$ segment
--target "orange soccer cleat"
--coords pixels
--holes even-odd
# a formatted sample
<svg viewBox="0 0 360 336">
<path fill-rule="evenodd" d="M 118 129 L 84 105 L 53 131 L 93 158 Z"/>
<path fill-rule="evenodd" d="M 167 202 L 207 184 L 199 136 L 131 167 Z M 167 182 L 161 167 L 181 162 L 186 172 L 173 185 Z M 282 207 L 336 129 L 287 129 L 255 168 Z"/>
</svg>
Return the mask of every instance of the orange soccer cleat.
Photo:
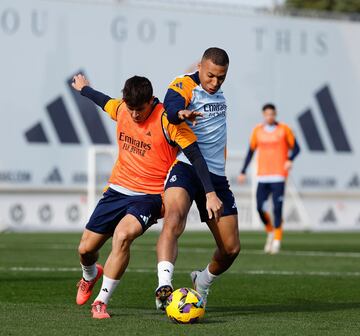
<svg viewBox="0 0 360 336">
<path fill-rule="evenodd" d="M 78 289 L 77 293 L 76 302 L 78 305 L 82 305 L 86 303 L 89 299 L 91 296 L 93 287 L 101 276 L 103 275 L 103 267 L 99 264 L 96 265 L 97 270 L 97 274 L 96 276 L 93 280 L 87 281 L 82 278 L 78 283 L 77 285 Z"/>
<path fill-rule="evenodd" d="M 106 304 L 100 301 L 95 301 L 92 305 L 92 317 L 96 319 L 103 319 L 110 318 L 110 316 L 107 312 L 106 310 L 107 306 Z"/>
</svg>

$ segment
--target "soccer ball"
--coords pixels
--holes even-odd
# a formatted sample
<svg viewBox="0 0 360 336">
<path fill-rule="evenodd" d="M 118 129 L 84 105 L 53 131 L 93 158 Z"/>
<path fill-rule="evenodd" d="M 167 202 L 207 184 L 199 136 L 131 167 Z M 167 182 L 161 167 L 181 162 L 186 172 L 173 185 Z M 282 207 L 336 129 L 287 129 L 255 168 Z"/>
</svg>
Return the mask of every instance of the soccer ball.
<svg viewBox="0 0 360 336">
<path fill-rule="evenodd" d="M 168 299 L 168 304 L 166 308 L 166 312 L 168 316 L 173 322 L 185 324 L 190 323 L 195 323 L 204 316 L 205 312 L 205 307 L 201 295 L 194 290 L 189 288 L 181 288 L 176 290 L 172 293 Z"/>
</svg>

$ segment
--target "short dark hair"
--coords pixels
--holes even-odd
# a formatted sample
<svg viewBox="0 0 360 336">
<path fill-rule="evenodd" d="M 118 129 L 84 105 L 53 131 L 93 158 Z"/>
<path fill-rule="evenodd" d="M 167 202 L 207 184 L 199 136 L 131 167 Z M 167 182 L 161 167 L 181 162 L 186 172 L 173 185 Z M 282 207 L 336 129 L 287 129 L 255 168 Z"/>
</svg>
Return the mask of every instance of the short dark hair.
<svg viewBox="0 0 360 336">
<path fill-rule="evenodd" d="M 202 60 L 208 59 L 212 61 L 215 64 L 221 66 L 227 66 L 229 63 L 229 59 L 228 55 L 225 50 L 216 47 L 213 47 L 206 49 L 203 55 Z"/>
<path fill-rule="evenodd" d="M 276 111 L 276 109 L 275 105 L 271 103 L 269 103 L 265 104 L 262 108 L 262 110 L 263 112 L 268 109 L 272 109 L 272 110 Z"/>
<path fill-rule="evenodd" d="M 139 107 L 146 103 L 150 101 L 153 96 L 153 89 L 150 80 L 145 77 L 138 76 L 134 76 L 126 80 L 123 90 L 122 90 L 124 102 L 129 106 L 134 107 Z"/>
</svg>

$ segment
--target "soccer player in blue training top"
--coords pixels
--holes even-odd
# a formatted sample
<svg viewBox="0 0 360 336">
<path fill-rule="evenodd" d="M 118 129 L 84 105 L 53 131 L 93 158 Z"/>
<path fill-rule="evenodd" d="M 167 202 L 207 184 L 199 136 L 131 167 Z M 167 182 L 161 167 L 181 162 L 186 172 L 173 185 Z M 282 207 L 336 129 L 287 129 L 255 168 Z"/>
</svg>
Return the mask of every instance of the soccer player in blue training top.
<svg viewBox="0 0 360 336">
<path fill-rule="evenodd" d="M 164 309 L 168 297 L 173 290 L 172 282 L 173 272 L 178 250 L 177 245 L 178 239 L 184 230 L 188 213 L 192 202 L 196 202 L 202 222 L 206 222 L 215 239 L 217 247 L 209 264 L 201 271 L 195 271 L 190 274 L 194 287 L 202 296 L 205 303 L 211 285 L 217 277 L 229 268 L 239 253 L 240 249 L 237 209 L 234 197 L 225 174 L 226 145 L 227 139 L 226 121 L 227 107 L 226 102 L 221 86 L 225 80 L 229 64 L 228 54 L 222 49 L 213 47 L 206 50 L 196 72 L 178 77 L 171 83 L 165 96 L 164 105 L 167 112 L 169 122 L 173 124 L 180 124 L 184 122 L 190 126 L 197 137 L 199 146 L 208 166 L 216 193 L 224 205 L 222 215 L 219 219 L 214 218 L 209 219 L 205 206 L 206 196 L 194 168 L 182 153 L 177 157 L 177 161 L 169 173 L 165 187 L 164 202 L 165 208 L 164 223 L 157 245 L 158 267 L 158 286 L 155 292 L 157 309 Z"/>
</svg>

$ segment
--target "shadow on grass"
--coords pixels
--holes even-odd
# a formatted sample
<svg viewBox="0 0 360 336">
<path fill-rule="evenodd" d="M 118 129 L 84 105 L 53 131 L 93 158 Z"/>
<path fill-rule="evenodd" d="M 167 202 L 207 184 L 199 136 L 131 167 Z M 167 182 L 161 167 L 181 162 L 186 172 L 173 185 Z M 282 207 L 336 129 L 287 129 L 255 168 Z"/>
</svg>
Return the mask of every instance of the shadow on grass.
<svg viewBox="0 0 360 336">
<path fill-rule="evenodd" d="M 267 314 L 282 313 L 317 312 L 330 312 L 334 311 L 343 310 L 360 309 L 360 302 L 330 302 L 306 301 L 302 300 L 300 301 L 295 301 L 291 304 L 272 304 L 254 305 L 232 306 L 225 307 L 221 306 L 217 307 L 212 307 L 208 309 L 208 313 L 225 313 L 226 316 L 235 315 Z"/>
<path fill-rule="evenodd" d="M 170 321 L 167 317 L 165 313 L 161 314 L 159 314 L 152 312 L 153 313 L 148 313 L 147 316 L 141 314 L 142 318 L 142 321 L 149 320 L 153 322 L 164 323 L 162 322 L 169 323 L 169 322 L 173 325 L 185 325 L 183 324 L 178 324 Z M 120 313 L 111 313 L 111 317 L 116 319 L 127 318 L 131 317 L 134 318 L 139 316 L 139 311 L 135 312 L 124 312 L 124 311 Z M 209 319 L 205 317 L 205 318 L 200 321 L 200 322 L 195 324 L 208 325 L 210 325 L 227 323 L 226 321 L 217 319 L 215 318 L 209 318 Z"/>
<path fill-rule="evenodd" d="M 169 323 L 169 319 L 167 317 L 165 312 L 158 311 L 154 309 L 144 308 L 121 308 L 119 309 L 115 309 L 111 313 L 111 317 L 117 319 L 126 318 L 138 318 L 138 316 L 141 316 L 143 321 L 146 320 L 150 320 L 154 322 L 158 322 L 160 323 L 164 322 Z M 204 324 L 209 325 L 226 323 L 226 321 L 218 319 L 215 317 L 207 319 L 206 317 L 198 324 Z M 184 325 L 182 324 L 178 324 L 171 322 L 171 324 L 176 325 Z"/>
</svg>

